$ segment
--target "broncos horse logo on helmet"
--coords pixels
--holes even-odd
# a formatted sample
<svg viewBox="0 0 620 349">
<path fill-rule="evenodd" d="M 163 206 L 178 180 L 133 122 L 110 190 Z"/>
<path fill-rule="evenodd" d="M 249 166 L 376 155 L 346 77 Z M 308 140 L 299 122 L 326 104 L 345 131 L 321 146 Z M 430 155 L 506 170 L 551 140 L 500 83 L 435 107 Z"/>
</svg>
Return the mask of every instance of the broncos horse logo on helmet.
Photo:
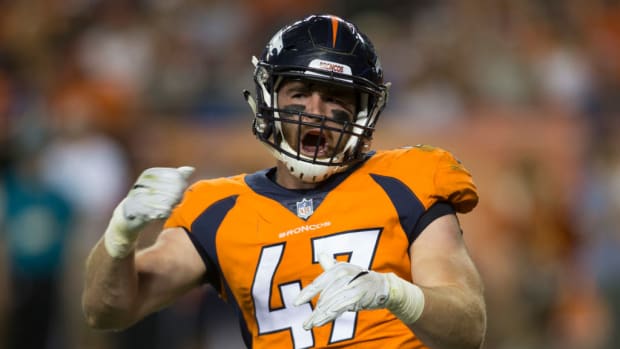
<svg viewBox="0 0 620 349">
<path fill-rule="evenodd" d="M 370 149 L 370 143 L 376 122 L 386 104 L 389 84 L 383 82 L 383 71 L 373 45 L 365 34 L 360 32 L 356 26 L 338 17 L 327 15 L 314 15 L 284 27 L 270 40 L 260 58 L 252 57 L 255 68 L 256 99 L 247 91 L 243 92 L 254 113 L 253 132 L 269 149 L 276 158 L 286 164 L 290 172 L 305 182 L 319 182 L 361 160 Z M 306 79 L 353 88 L 357 96 L 357 105 L 353 121 L 338 120 L 329 116 L 310 114 L 303 111 L 294 111 L 296 117 L 290 118 L 291 111 L 279 108 L 277 101 L 278 90 L 284 79 Z M 335 147 L 338 151 L 323 157 L 318 156 L 318 151 L 312 156 L 302 154 L 300 144 L 289 144 L 283 133 L 282 123 L 293 123 L 301 127 L 294 128 L 301 132 L 302 125 L 317 128 L 321 134 L 316 138 L 318 143 L 326 131 L 337 132 L 339 136 Z M 290 117 L 283 117 L 280 113 L 286 113 Z M 301 143 L 301 135 L 296 138 Z"/>
</svg>

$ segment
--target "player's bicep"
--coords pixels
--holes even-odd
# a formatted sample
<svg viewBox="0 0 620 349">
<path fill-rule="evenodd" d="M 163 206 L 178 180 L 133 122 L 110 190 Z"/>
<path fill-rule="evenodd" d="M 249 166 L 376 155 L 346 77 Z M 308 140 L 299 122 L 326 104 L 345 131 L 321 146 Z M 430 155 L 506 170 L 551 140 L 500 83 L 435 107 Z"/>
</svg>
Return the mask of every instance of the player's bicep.
<svg viewBox="0 0 620 349">
<path fill-rule="evenodd" d="M 179 296 L 187 292 L 201 283 L 206 272 L 205 265 L 188 236 L 181 228 L 168 228 L 161 233 L 154 244 L 138 253 L 136 259 L 136 266 L 139 276 L 139 291 L 140 297 L 143 301 L 138 313 L 144 316 L 166 306 Z"/>
<path fill-rule="evenodd" d="M 464 287 L 474 290 L 481 288 L 480 277 L 467 250 L 456 215 L 452 214 L 447 214 L 433 220 L 420 234 L 410 247 L 411 265 L 413 282 L 419 285 L 427 287 L 448 286 Z"/>
</svg>

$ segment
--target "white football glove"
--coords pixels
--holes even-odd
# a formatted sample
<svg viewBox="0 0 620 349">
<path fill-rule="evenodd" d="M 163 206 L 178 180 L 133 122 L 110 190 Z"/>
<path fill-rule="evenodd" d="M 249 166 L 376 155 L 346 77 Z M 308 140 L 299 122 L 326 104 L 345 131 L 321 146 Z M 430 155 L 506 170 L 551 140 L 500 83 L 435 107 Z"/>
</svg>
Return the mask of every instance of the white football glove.
<svg viewBox="0 0 620 349">
<path fill-rule="evenodd" d="M 188 184 L 187 180 L 194 171 L 193 167 L 184 166 L 177 168 L 163 168 L 159 167 L 147 169 L 141 174 L 128 194 L 115 209 L 109 224 L 104 234 L 104 243 L 107 251 L 113 258 L 122 258 L 128 255 L 134 248 L 140 231 L 149 221 L 165 218 L 169 216 L 173 208 L 180 200 Z"/>
<path fill-rule="evenodd" d="M 407 324 L 411 324 L 419 318 L 424 307 L 424 295 L 421 289 L 415 285 L 398 277 L 393 273 L 380 273 L 365 269 L 353 264 L 342 262 L 337 262 L 332 257 L 323 254 L 319 256 L 319 263 L 325 271 L 310 284 L 302 290 L 296 299 L 294 304 L 298 306 L 310 301 L 316 294 L 320 293 L 320 297 L 312 314 L 304 323 L 304 328 L 308 330 L 316 326 L 321 326 L 334 320 L 347 311 L 358 311 L 364 309 L 372 309 L 387 308 Z"/>
</svg>

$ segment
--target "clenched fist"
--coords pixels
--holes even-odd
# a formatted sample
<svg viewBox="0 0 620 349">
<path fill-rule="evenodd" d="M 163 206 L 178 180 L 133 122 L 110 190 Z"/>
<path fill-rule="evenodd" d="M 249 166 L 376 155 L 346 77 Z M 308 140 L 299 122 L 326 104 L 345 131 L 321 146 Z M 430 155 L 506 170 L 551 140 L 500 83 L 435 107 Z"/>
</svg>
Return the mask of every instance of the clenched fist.
<svg viewBox="0 0 620 349">
<path fill-rule="evenodd" d="M 188 178 L 195 171 L 193 167 L 185 166 L 177 168 L 156 167 L 147 169 L 141 174 L 128 194 L 115 209 L 112 217 L 104 235 L 105 246 L 108 253 L 114 258 L 122 258 L 126 256 L 133 250 L 140 231 L 147 223 L 153 220 L 165 218 L 169 216 L 174 206 L 180 201 L 188 183 Z"/>
</svg>

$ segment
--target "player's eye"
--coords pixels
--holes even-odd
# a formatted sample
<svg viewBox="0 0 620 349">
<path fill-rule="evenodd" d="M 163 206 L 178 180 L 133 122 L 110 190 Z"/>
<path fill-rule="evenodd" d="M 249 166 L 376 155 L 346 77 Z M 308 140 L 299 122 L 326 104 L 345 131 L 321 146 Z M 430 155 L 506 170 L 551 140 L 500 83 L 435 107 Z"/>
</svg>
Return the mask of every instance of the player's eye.
<svg viewBox="0 0 620 349">
<path fill-rule="evenodd" d="M 351 113 L 347 110 L 332 109 L 332 118 L 336 121 L 340 123 L 343 123 L 352 121 L 353 117 L 352 113 Z"/>
<path fill-rule="evenodd" d="M 291 104 L 289 105 L 283 106 L 283 108 L 282 115 L 286 117 L 291 117 L 295 115 L 297 115 L 301 112 L 305 111 L 306 107 L 304 105 L 298 104 Z"/>
</svg>

